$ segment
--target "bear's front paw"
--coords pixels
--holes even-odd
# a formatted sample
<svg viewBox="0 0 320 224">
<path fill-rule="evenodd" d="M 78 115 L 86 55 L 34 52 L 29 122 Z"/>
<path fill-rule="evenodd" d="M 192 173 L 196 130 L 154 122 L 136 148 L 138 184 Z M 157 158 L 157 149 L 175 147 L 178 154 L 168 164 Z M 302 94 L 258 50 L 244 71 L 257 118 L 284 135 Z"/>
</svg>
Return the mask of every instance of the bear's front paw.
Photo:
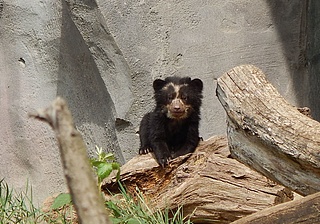
<svg viewBox="0 0 320 224">
<path fill-rule="evenodd" d="M 152 148 L 146 147 L 142 147 L 139 149 L 139 153 L 140 155 L 144 154 L 148 154 L 148 153 L 153 151 Z"/>
<path fill-rule="evenodd" d="M 172 159 L 171 156 L 168 156 L 161 158 L 158 162 L 163 168 L 168 165 L 170 160 Z"/>
</svg>

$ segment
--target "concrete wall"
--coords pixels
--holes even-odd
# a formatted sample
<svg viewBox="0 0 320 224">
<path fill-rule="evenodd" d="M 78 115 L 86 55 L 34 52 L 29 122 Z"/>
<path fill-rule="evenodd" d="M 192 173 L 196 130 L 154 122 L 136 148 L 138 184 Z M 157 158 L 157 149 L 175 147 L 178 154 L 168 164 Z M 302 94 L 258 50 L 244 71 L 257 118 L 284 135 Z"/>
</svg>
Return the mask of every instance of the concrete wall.
<svg viewBox="0 0 320 224">
<path fill-rule="evenodd" d="M 307 19 L 308 23 L 308 45 L 307 58 L 306 56 L 308 68 L 309 84 L 307 85 L 309 89 L 308 94 L 309 104 L 312 111 L 314 119 L 320 121 L 320 79 L 320 9 L 320 1 L 310 0 L 308 7 L 308 15 Z"/>
<path fill-rule="evenodd" d="M 246 63 L 255 64 L 265 72 L 268 78 L 288 101 L 297 106 L 312 106 L 319 85 L 311 84 L 316 75 L 310 76 L 306 57 L 308 42 L 307 34 L 313 31 L 308 25 L 308 1 L 262 0 L 257 1 L 243 0 L 208 1 L 182 0 L 139 0 L 127 1 L 123 0 L 65 1 L 0 0 L 0 112 L 1 116 L 0 143 L 0 178 L 5 178 L 8 183 L 23 189 L 27 180 L 32 183 L 36 200 L 41 201 L 50 194 L 66 190 L 57 146 L 53 131 L 46 125 L 28 118 L 26 113 L 33 109 L 46 107 L 58 94 L 67 99 L 78 129 L 82 132 L 88 151 L 92 155 L 95 145 L 114 152 L 121 164 L 137 154 L 139 143 L 135 132 L 144 113 L 153 109 L 152 82 L 155 78 L 176 75 L 198 77 L 204 81 L 204 99 L 200 132 L 205 139 L 213 135 L 225 133 L 225 114 L 215 95 L 215 79 L 234 66 Z M 311 59 L 319 54 L 314 47 Z M 312 74 L 316 74 L 318 67 L 312 67 Z M 313 1 L 316 7 L 320 7 L 317 1 Z"/>
</svg>

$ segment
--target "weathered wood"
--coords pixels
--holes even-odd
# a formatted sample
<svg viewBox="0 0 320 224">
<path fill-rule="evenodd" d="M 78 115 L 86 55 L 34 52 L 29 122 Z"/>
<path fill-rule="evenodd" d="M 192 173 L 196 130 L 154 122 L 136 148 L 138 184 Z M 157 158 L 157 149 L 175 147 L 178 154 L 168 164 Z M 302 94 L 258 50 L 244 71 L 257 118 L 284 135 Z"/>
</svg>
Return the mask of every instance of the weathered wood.
<svg viewBox="0 0 320 224">
<path fill-rule="evenodd" d="M 87 154 L 86 148 L 80 133 L 74 127 L 72 116 L 68 108 L 66 103 L 63 99 L 58 97 L 49 107 L 43 110 L 39 110 L 35 113 L 29 115 L 46 122 L 52 127 L 55 132 L 59 145 L 60 153 L 66 179 L 72 199 L 74 205 L 78 216 L 79 223 L 97 223 L 106 224 L 110 223 L 105 206 L 100 193 L 91 168 Z"/>
<path fill-rule="evenodd" d="M 293 199 L 285 197 L 281 194 L 283 187 L 276 184 L 255 171 L 242 164 L 236 160 L 228 157 L 229 153 L 226 137 L 216 136 L 206 141 L 201 142 L 195 153 L 188 158 L 178 158 L 164 169 L 160 167 L 150 154 L 135 157 L 124 165 L 121 169 L 121 180 L 132 194 L 136 191 L 136 186 L 150 201 L 151 207 L 155 209 L 163 209 L 167 207 L 175 209 L 179 206 L 183 205 L 184 214 L 187 215 L 193 214 L 192 219 L 195 223 L 210 223 L 217 221 L 220 223 L 228 223 L 255 212 L 274 205 L 276 200 L 281 202 Z M 115 192 L 117 189 L 116 181 L 110 177 L 104 182 L 102 187 L 108 195 L 108 190 Z"/>
<path fill-rule="evenodd" d="M 232 223 L 233 224 L 285 224 L 311 224 L 320 223 L 320 192 L 307 196 L 304 198 L 274 206 L 263 210 L 248 216 L 240 219 Z"/>
<path fill-rule="evenodd" d="M 233 68 L 218 79 L 217 90 L 217 95 L 228 116 L 228 128 L 227 133 L 231 152 L 233 157 L 253 168 L 266 176 L 303 195 L 308 195 L 320 191 L 320 123 L 300 113 L 296 108 L 289 104 L 267 80 L 261 70 L 251 65 L 244 65 Z"/>
</svg>

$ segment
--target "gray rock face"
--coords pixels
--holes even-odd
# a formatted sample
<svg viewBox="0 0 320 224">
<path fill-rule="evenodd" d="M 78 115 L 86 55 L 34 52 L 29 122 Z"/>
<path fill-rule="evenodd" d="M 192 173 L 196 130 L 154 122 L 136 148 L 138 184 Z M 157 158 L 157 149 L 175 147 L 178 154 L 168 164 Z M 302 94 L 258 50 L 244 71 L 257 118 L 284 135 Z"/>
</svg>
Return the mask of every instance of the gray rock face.
<svg viewBox="0 0 320 224">
<path fill-rule="evenodd" d="M 16 187 L 23 189 L 27 180 L 33 185 L 36 200 L 41 201 L 47 196 L 66 189 L 57 146 L 52 130 L 46 125 L 28 118 L 27 113 L 33 109 L 46 107 L 58 95 L 66 99 L 73 114 L 76 125 L 81 132 L 88 147 L 88 151 L 91 156 L 96 145 L 108 151 L 114 152 L 119 162 L 123 163 L 137 154 L 139 145 L 138 137 L 135 132 L 143 115 L 154 107 L 152 83 L 155 78 L 173 75 L 197 77 L 204 81 L 204 95 L 200 133 L 205 139 L 213 135 L 225 133 L 225 114 L 215 95 L 216 79 L 226 71 L 236 65 L 248 63 L 258 66 L 267 74 L 269 79 L 286 99 L 295 105 L 309 106 L 308 89 L 310 75 L 305 67 L 307 7 L 303 1 L 251 1 L 247 0 L 201 1 L 192 0 L 176 1 L 141 0 L 133 1 L 116 0 L 76 1 L 68 0 L 56 1 L 0 0 L 0 112 L 1 116 L 0 143 L 0 177 Z"/>
</svg>

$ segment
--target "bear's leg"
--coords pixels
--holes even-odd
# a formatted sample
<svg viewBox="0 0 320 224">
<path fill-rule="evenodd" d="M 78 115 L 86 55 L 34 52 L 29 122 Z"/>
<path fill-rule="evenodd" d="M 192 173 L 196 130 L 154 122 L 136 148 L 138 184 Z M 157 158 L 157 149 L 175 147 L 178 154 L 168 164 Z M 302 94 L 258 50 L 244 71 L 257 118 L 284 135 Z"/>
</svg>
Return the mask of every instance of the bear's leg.
<svg viewBox="0 0 320 224">
<path fill-rule="evenodd" d="M 150 136 L 149 138 L 150 130 L 150 113 L 147 113 L 143 118 L 141 121 L 139 129 L 139 133 L 140 143 L 139 154 L 146 154 L 153 151 L 150 144 Z"/>
<path fill-rule="evenodd" d="M 177 149 L 172 153 L 171 154 L 172 158 L 175 158 L 180 156 L 185 155 L 189 153 L 193 153 L 198 145 L 200 140 L 198 131 L 196 129 L 188 127 L 190 129 L 185 142 L 182 145 L 182 146 Z"/>
<path fill-rule="evenodd" d="M 153 142 L 152 145 L 153 151 L 156 159 L 159 165 L 162 165 L 160 166 L 165 167 L 168 163 L 171 158 L 171 155 L 166 142 L 164 141 L 156 141 L 158 142 Z"/>
</svg>

